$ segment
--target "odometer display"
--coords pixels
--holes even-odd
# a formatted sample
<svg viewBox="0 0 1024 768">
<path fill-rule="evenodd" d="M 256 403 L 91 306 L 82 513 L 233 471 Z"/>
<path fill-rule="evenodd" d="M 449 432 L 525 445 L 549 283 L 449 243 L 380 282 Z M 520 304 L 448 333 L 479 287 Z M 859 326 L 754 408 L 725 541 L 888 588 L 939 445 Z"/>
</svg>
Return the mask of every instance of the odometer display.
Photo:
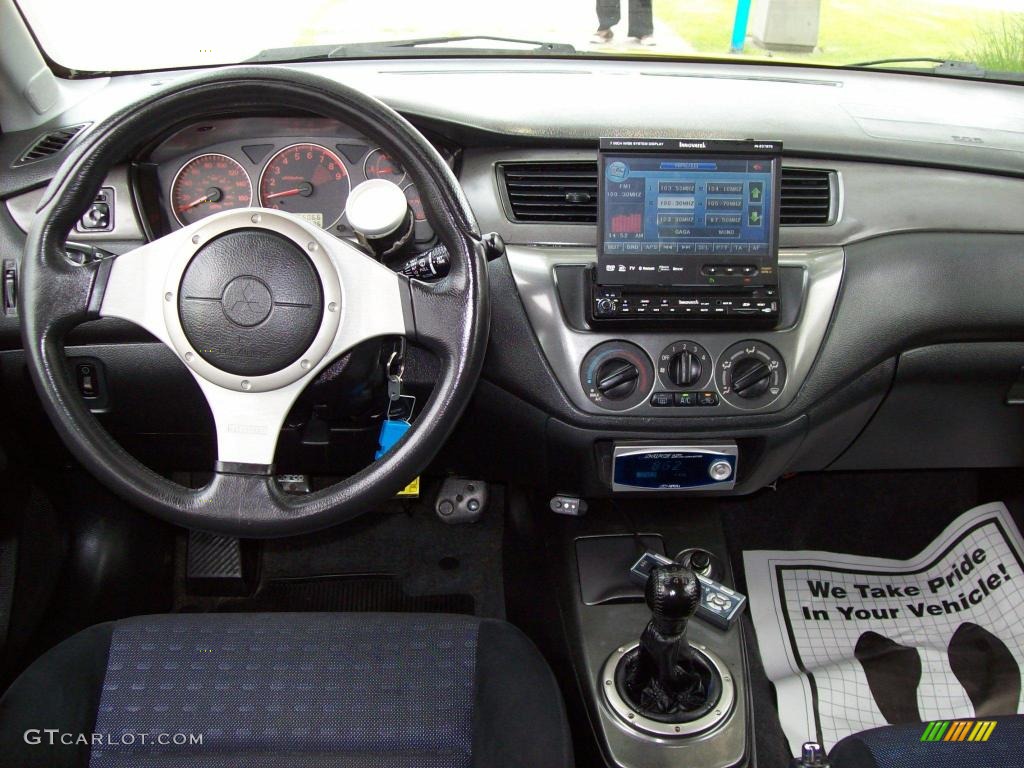
<svg viewBox="0 0 1024 768">
<path fill-rule="evenodd" d="M 171 205 L 174 216 L 183 227 L 215 213 L 226 210 L 250 206 L 252 202 L 252 186 L 248 175 L 239 163 L 226 155 L 218 154 L 204 154 L 191 159 L 178 171 L 171 185 Z"/>
<path fill-rule="evenodd" d="M 292 213 L 324 228 L 332 226 L 342 217 L 350 190 L 350 180 L 347 168 L 337 155 L 325 147 L 310 143 L 302 143 L 286 147 L 270 159 L 261 176 L 259 187 L 260 202 L 262 206 Z"/>
</svg>

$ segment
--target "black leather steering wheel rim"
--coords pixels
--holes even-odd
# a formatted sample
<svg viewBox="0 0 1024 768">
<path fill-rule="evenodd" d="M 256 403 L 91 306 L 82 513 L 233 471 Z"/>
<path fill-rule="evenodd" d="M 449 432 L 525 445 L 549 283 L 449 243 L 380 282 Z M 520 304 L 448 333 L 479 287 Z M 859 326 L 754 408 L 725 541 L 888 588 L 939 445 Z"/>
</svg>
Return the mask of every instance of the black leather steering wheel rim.
<svg viewBox="0 0 1024 768">
<path fill-rule="evenodd" d="M 60 168 L 43 197 L 29 233 L 19 289 L 22 337 L 28 370 L 49 418 L 72 453 L 96 478 L 135 506 L 177 525 L 232 536 L 258 538 L 291 535 L 326 528 L 368 511 L 392 496 L 427 466 L 452 430 L 472 395 L 483 363 L 489 324 L 486 260 L 474 216 L 453 173 L 434 148 L 410 123 L 382 102 L 329 79 L 281 67 L 237 67 L 180 81 L 118 112 L 91 129 Z M 410 340 L 431 350 L 440 360 L 441 373 L 413 428 L 385 457 L 332 487 L 302 496 L 284 494 L 268 472 L 216 472 L 211 483 L 200 489 L 187 489 L 150 470 L 121 448 L 90 413 L 66 372 L 63 341 L 70 329 L 97 316 L 109 261 L 76 265 L 66 258 L 63 245 L 79 216 L 95 196 L 108 169 L 128 156 L 142 141 L 177 124 L 212 115 L 237 113 L 270 106 L 337 119 L 391 150 L 418 185 L 430 222 L 451 255 L 451 272 L 435 284 L 403 280 Z"/>
</svg>

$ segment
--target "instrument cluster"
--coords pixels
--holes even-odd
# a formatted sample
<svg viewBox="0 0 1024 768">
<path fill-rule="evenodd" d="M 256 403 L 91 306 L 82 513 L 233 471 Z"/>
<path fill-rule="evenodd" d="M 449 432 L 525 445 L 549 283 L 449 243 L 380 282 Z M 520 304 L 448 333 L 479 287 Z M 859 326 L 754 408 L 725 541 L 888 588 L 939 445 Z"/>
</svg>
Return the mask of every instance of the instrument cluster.
<svg viewBox="0 0 1024 768">
<path fill-rule="evenodd" d="M 353 188 L 366 179 L 384 179 L 395 183 L 404 192 L 415 219 L 415 240 L 424 244 L 434 239 L 418 189 L 405 169 L 391 154 L 348 127 L 334 121 L 317 118 L 279 118 L 258 117 L 247 119 L 234 118 L 209 121 L 182 129 L 160 144 L 151 154 L 149 167 L 159 188 L 159 205 L 165 230 L 183 227 L 222 210 L 262 206 L 292 213 L 337 236 L 353 235 L 345 216 L 349 194 Z M 434 142 L 446 161 L 454 168 L 456 152 L 453 148 Z"/>
</svg>

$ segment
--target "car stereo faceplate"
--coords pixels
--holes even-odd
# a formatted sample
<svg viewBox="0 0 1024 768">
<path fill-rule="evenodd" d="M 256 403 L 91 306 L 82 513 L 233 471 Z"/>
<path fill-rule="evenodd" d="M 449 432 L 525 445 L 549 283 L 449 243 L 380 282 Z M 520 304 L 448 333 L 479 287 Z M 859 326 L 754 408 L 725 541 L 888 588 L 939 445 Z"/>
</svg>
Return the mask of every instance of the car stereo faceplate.
<svg viewBox="0 0 1024 768">
<path fill-rule="evenodd" d="M 599 160 L 598 262 L 590 311 L 594 320 L 621 319 L 702 318 L 775 320 L 778 316 L 778 244 L 781 143 L 772 141 L 720 141 L 696 139 L 602 139 Z"/>
</svg>

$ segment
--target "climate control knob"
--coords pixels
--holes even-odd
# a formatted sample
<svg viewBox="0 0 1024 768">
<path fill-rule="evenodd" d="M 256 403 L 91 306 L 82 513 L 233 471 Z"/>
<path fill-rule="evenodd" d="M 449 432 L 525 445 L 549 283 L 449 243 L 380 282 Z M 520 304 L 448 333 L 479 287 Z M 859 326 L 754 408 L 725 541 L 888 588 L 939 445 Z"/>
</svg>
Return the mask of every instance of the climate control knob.
<svg viewBox="0 0 1024 768">
<path fill-rule="evenodd" d="M 763 360 L 751 357 L 740 359 L 733 367 L 731 377 L 733 391 L 739 396 L 745 399 L 751 399 L 759 397 L 768 390 L 771 371 Z"/>
<path fill-rule="evenodd" d="M 671 381 L 676 385 L 683 388 L 695 386 L 701 380 L 703 373 L 703 366 L 699 356 L 690 351 L 683 351 L 676 354 L 671 358 L 668 368 L 668 375 Z"/>
<path fill-rule="evenodd" d="M 635 392 L 640 375 L 637 366 L 630 362 L 621 358 L 613 358 L 601 364 L 598 368 L 596 378 L 596 388 L 604 396 L 612 400 L 622 400 Z"/>
<path fill-rule="evenodd" d="M 635 407 L 647 401 L 655 382 L 654 369 L 646 352 L 635 344 L 621 340 L 605 341 L 591 349 L 582 360 L 580 368 L 580 382 L 589 401 L 600 408 L 613 411 L 624 411 Z"/>
<path fill-rule="evenodd" d="M 710 388 L 713 369 L 713 360 L 705 348 L 693 341 L 682 340 L 675 342 L 664 349 L 658 357 L 658 373 L 666 387 L 693 390 L 701 390 Z"/>
<path fill-rule="evenodd" d="M 723 398 L 732 405 L 745 410 L 759 409 L 771 404 L 781 396 L 786 383 L 786 366 L 779 352 L 764 342 L 751 340 L 737 343 L 729 347 L 719 356 L 715 374 L 717 387 Z"/>
</svg>

